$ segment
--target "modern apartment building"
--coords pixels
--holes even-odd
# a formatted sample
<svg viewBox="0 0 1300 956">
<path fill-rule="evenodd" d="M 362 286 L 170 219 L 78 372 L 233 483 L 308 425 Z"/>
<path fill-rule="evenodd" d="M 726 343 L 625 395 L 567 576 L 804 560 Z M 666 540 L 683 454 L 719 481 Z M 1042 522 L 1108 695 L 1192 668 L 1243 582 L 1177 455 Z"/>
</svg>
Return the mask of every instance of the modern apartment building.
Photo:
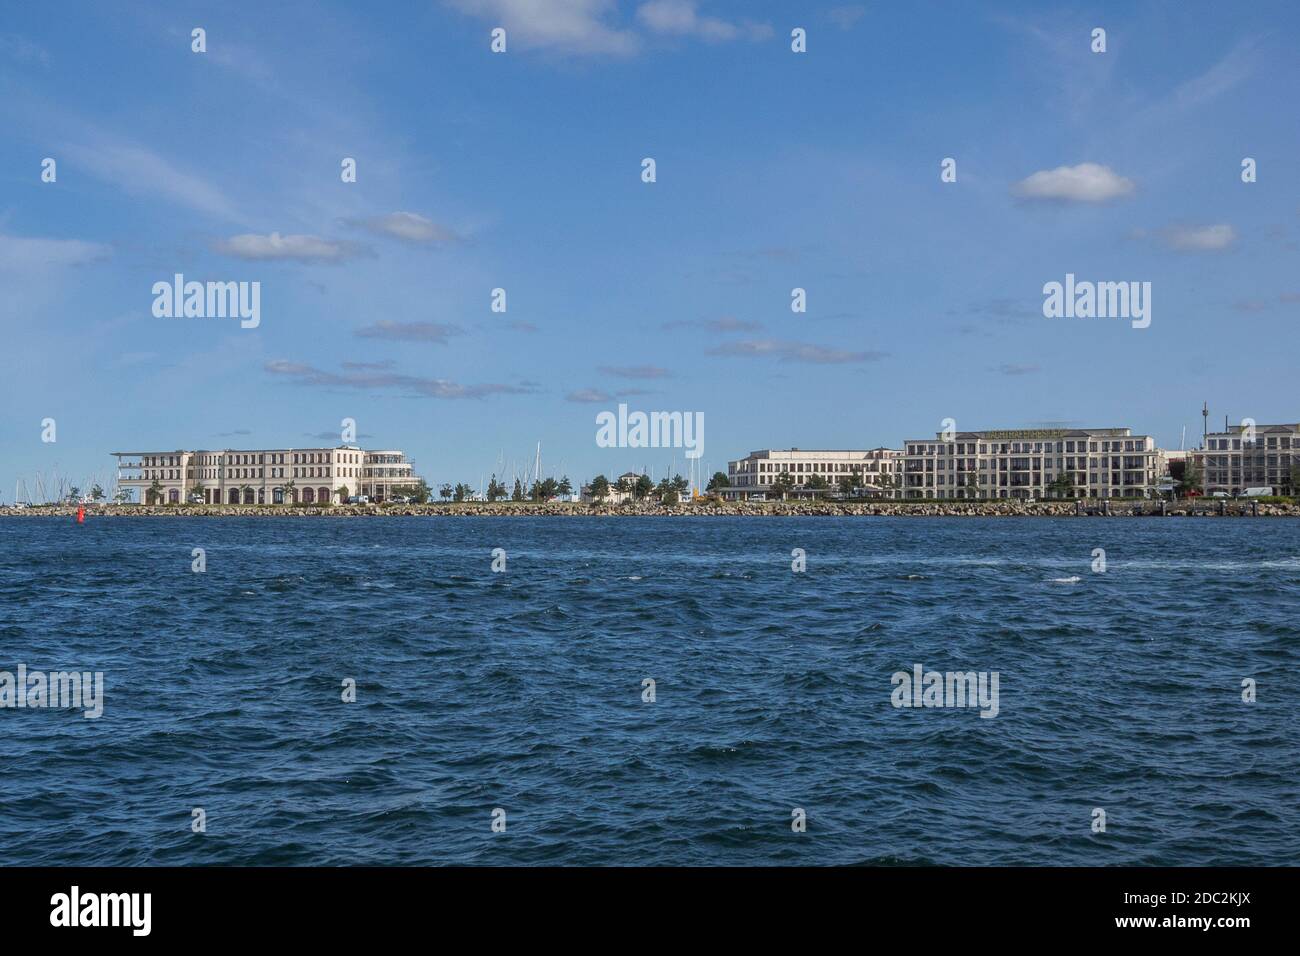
<svg viewBox="0 0 1300 956">
<path fill-rule="evenodd" d="M 827 490 L 837 491 L 842 478 L 849 477 L 870 496 L 897 497 L 903 451 L 881 447 L 868 450 L 807 450 L 794 448 L 782 450 L 768 449 L 751 452 L 746 458 L 728 462 L 729 487 L 722 491 L 723 497 L 732 500 L 744 500 L 759 494 L 766 496 L 772 492 L 772 485 L 783 472 L 789 474 L 795 496 L 811 494 L 808 483 L 816 474 L 825 480 Z"/>
<path fill-rule="evenodd" d="M 195 496 L 210 504 L 330 503 L 348 495 L 365 495 L 378 502 L 392 496 L 394 488 L 417 483 L 412 464 L 399 450 L 368 451 L 355 447 L 343 446 L 332 448 L 296 448 L 252 450 L 188 451 L 112 453 L 118 462 L 117 480 L 120 489 L 137 489 L 139 503 L 183 503 Z"/>
<path fill-rule="evenodd" d="M 1250 487 L 1270 487 L 1278 494 L 1294 494 L 1297 486 L 1293 469 L 1300 468 L 1300 424 L 1254 425 L 1252 434 L 1247 426 L 1234 426 L 1225 431 L 1206 435 L 1205 448 L 1189 453 L 1202 474 L 1203 489 L 1206 494 L 1217 492 L 1237 494 Z"/>
<path fill-rule="evenodd" d="M 1099 498 L 1144 497 L 1152 495 L 1167 468 L 1164 456 L 1150 436 L 1134 436 L 1129 428 L 1097 428 L 1089 429 L 1031 429 L 938 433 L 934 440 L 908 440 L 903 467 L 903 497 L 909 498 L 970 499 L 1049 497 L 1049 487 L 1061 475 L 1070 474 L 1075 495 Z"/>
</svg>

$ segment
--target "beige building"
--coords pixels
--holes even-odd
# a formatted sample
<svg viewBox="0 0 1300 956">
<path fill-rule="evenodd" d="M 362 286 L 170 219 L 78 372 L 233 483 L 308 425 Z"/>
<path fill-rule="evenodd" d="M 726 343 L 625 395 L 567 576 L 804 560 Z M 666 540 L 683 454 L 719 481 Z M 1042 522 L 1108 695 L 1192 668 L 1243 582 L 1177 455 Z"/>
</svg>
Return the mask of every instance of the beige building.
<svg viewBox="0 0 1300 956">
<path fill-rule="evenodd" d="M 1274 494 L 1294 494 L 1297 486 L 1293 469 L 1300 468 L 1300 424 L 1254 425 L 1253 437 L 1246 426 L 1234 426 L 1225 431 L 1206 435 L 1205 448 L 1188 454 L 1201 471 L 1204 491 L 1207 495 L 1219 492 L 1236 495 L 1251 487 L 1272 487 Z"/>
<path fill-rule="evenodd" d="M 787 473 L 793 486 L 792 495 L 799 496 L 811 494 L 808 484 L 815 474 L 826 480 L 825 493 L 838 493 L 841 479 L 850 478 L 865 494 L 886 497 L 897 497 L 903 451 L 881 447 L 869 450 L 842 450 L 766 449 L 753 452 L 745 458 L 728 462 L 729 487 L 722 489 L 723 497 L 730 500 L 744 500 L 755 496 L 773 494 L 772 485 L 782 473 Z"/>
<path fill-rule="evenodd" d="M 1049 487 L 1062 473 L 1071 475 L 1075 496 L 1099 498 L 1147 497 L 1153 495 L 1167 469 L 1165 457 L 1150 436 L 1134 436 L 1129 428 L 1033 429 L 938 433 L 934 440 L 908 440 L 902 475 L 904 497 L 948 499 L 1037 498 L 1049 497 Z"/>
<path fill-rule="evenodd" d="M 398 450 L 368 451 L 346 445 L 333 448 L 281 449 L 112 453 L 118 460 L 117 481 L 119 489 L 136 489 L 140 504 L 196 502 L 230 504 L 330 503 L 349 496 L 364 495 L 379 502 L 392 496 L 394 488 L 412 485 L 421 480 L 413 474 L 413 464 Z"/>
</svg>

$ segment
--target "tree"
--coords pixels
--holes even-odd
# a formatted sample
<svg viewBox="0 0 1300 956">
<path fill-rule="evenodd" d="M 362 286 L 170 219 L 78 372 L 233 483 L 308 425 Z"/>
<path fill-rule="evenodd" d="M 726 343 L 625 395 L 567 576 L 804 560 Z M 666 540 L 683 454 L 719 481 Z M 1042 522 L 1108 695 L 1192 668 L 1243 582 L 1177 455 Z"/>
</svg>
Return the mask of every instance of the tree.
<svg viewBox="0 0 1300 956">
<path fill-rule="evenodd" d="M 590 484 L 590 492 L 592 499 L 601 500 L 608 496 L 610 490 L 610 486 L 607 478 L 602 474 L 596 476 Z"/>
<path fill-rule="evenodd" d="M 472 496 L 473 490 L 470 486 L 458 482 L 454 489 L 453 498 L 454 502 L 463 502 Z"/>
<path fill-rule="evenodd" d="M 487 500 L 491 503 L 508 496 L 508 491 L 504 483 L 497 480 L 494 473 L 488 483 L 487 492 Z"/>
<path fill-rule="evenodd" d="M 99 484 L 94 484 L 91 489 L 90 496 L 93 501 L 97 502 L 101 500 L 105 497 L 105 492 Z"/>
<path fill-rule="evenodd" d="M 290 478 L 282 487 L 282 503 L 296 503 L 296 481 Z"/>
<path fill-rule="evenodd" d="M 637 500 L 643 500 L 654 490 L 655 486 L 651 479 L 647 475 L 641 474 L 632 485 L 632 491 L 633 497 Z"/>
<path fill-rule="evenodd" d="M 163 488 L 161 483 L 156 477 L 152 482 L 148 490 L 147 503 L 154 504 L 161 503 Z"/>
<path fill-rule="evenodd" d="M 69 500 L 76 501 L 80 495 L 80 490 L 79 486 L 71 486 L 69 489 L 68 496 Z"/>
<path fill-rule="evenodd" d="M 334 489 L 333 496 L 338 497 L 341 503 L 345 501 L 350 495 L 350 488 L 345 484 Z"/>
<path fill-rule="evenodd" d="M 1072 497 L 1074 494 L 1074 481 L 1073 474 L 1069 472 L 1063 472 L 1054 479 L 1047 487 L 1048 496 L 1063 497 Z"/>
<path fill-rule="evenodd" d="M 196 496 L 203 497 L 204 493 L 204 489 L 200 483 L 197 482 L 191 486 L 188 493 L 191 498 Z"/>
<path fill-rule="evenodd" d="M 855 487 L 854 480 L 854 476 L 850 475 L 842 475 L 838 481 L 838 489 L 843 496 L 851 496 Z"/>
<path fill-rule="evenodd" d="M 410 489 L 409 496 L 414 504 L 427 504 L 432 496 L 432 489 L 424 478 L 420 478 Z"/>
<path fill-rule="evenodd" d="M 1179 495 L 1187 498 L 1192 491 L 1199 492 L 1203 490 L 1203 473 L 1199 466 L 1193 458 L 1188 458 L 1185 463 L 1182 478 L 1178 486 Z"/>
<path fill-rule="evenodd" d="M 1300 495 L 1300 462 L 1292 465 L 1289 474 L 1289 490 L 1291 495 Z"/>
<path fill-rule="evenodd" d="M 783 470 L 770 485 L 770 489 L 775 493 L 779 494 L 783 501 L 787 493 L 794 488 L 794 483 L 792 478 L 788 471 Z"/>
<path fill-rule="evenodd" d="M 569 478 L 567 476 L 563 476 L 556 487 L 557 493 L 560 495 L 567 496 L 572 495 L 573 491 L 572 485 Z"/>
<path fill-rule="evenodd" d="M 524 499 L 524 492 L 521 480 L 516 477 L 511 495 L 511 500 L 517 502 L 522 502 Z"/>
<path fill-rule="evenodd" d="M 814 473 L 805 481 L 805 487 L 813 492 L 814 497 L 817 497 L 819 492 L 823 491 L 829 487 L 829 483 L 825 477 L 818 473 Z"/>
<path fill-rule="evenodd" d="M 444 483 L 439 490 L 439 496 L 445 501 L 451 498 L 454 492 L 453 487 L 448 483 Z"/>
<path fill-rule="evenodd" d="M 719 490 L 730 487 L 730 482 L 728 477 L 725 473 L 718 471 L 710 478 L 706 486 L 706 491 L 712 491 Z"/>
<path fill-rule="evenodd" d="M 114 501 L 120 504 L 126 503 L 130 498 L 130 492 L 126 489 L 120 489 L 113 497 Z"/>
</svg>

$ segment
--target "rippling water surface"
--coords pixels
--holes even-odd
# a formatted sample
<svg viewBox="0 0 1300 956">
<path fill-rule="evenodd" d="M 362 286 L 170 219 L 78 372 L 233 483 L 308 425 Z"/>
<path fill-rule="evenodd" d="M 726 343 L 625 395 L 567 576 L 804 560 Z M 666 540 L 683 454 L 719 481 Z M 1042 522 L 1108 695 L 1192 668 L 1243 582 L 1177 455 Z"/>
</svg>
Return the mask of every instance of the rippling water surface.
<svg viewBox="0 0 1300 956">
<path fill-rule="evenodd" d="M 13 864 L 1293 864 L 1300 862 L 1298 710 L 1300 523 L 1281 520 L 876 518 L 356 518 L 0 520 L 0 669 L 104 671 L 105 716 L 94 721 L 68 710 L 0 709 L 0 861 Z M 983 720 L 976 709 L 894 709 L 890 675 L 919 663 L 927 669 L 999 672 L 1000 714 Z M 506 549 L 507 573 L 491 573 L 492 548 Z M 1258 681 L 1258 702 L 1242 703 L 1242 679 Z M 207 833 L 190 832 L 194 807 L 207 811 Z M 207 572 L 191 572 L 193 547 L 206 549 Z M 1106 833 L 1090 832 L 1094 807 L 1107 811 Z M 794 807 L 807 811 L 807 833 L 791 832 Z M 1093 548 L 1106 549 L 1107 573 L 1091 571 Z M 343 679 L 356 679 L 357 703 L 341 701 Z M 506 810 L 506 833 L 490 832 L 495 807 Z M 792 573 L 792 549 L 806 550 L 807 571 Z M 642 702 L 642 679 L 656 681 L 656 702 Z"/>
</svg>

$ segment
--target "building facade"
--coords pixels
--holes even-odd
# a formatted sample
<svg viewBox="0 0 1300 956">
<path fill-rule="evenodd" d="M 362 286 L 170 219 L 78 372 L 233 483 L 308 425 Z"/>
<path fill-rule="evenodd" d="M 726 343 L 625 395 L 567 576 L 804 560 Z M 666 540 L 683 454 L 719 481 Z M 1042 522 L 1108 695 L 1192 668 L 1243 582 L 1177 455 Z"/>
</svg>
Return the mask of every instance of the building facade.
<svg viewBox="0 0 1300 956">
<path fill-rule="evenodd" d="M 1062 475 L 1070 475 L 1075 496 L 1105 498 L 1148 497 L 1154 494 L 1167 468 L 1164 456 L 1150 436 L 1134 436 L 1129 428 L 1104 428 L 1096 429 L 1033 429 L 938 433 L 935 439 L 908 440 L 903 467 L 903 497 L 910 498 L 964 499 L 1041 498 L 1052 495 L 1052 484 Z"/>
<path fill-rule="evenodd" d="M 1204 494 L 1219 492 L 1234 495 L 1253 487 L 1271 487 L 1275 494 L 1294 494 L 1297 485 L 1295 469 L 1300 468 L 1300 424 L 1253 425 L 1253 434 L 1248 426 L 1234 426 L 1226 431 L 1206 435 L 1205 448 L 1191 453 L 1192 460 L 1201 472 Z"/>
<path fill-rule="evenodd" d="M 883 447 L 869 450 L 840 450 L 766 449 L 752 452 L 745 458 L 728 462 L 728 487 L 721 490 L 724 499 L 743 500 L 756 496 L 781 495 L 771 488 L 782 473 L 788 474 L 792 487 L 791 494 L 797 497 L 813 494 L 821 482 L 813 482 L 814 488 L 808 487 L 815 474 L 825 480 L 824 492 L 838 493 L 842 478 L 852 479 L 860 494 L 897 498 L 903 451 Z"/>
<path fill-rule="evenodd" d="M 186 503 L 192 500 L 208 504 L 279 504 L 283 503 L 326 504 L 354 495 L 365 495 L 378 502 L 393 496 L 395 488 L 412 485 L 420 480 L 401 450 L 368 451 L 347 445 L 332 448 L 294 448 L 253 450 L 187 451 L 112 453 L 117 459 L 117 480 L 119 489 L 135 489 L 139 503 Z"/>
</svg>

